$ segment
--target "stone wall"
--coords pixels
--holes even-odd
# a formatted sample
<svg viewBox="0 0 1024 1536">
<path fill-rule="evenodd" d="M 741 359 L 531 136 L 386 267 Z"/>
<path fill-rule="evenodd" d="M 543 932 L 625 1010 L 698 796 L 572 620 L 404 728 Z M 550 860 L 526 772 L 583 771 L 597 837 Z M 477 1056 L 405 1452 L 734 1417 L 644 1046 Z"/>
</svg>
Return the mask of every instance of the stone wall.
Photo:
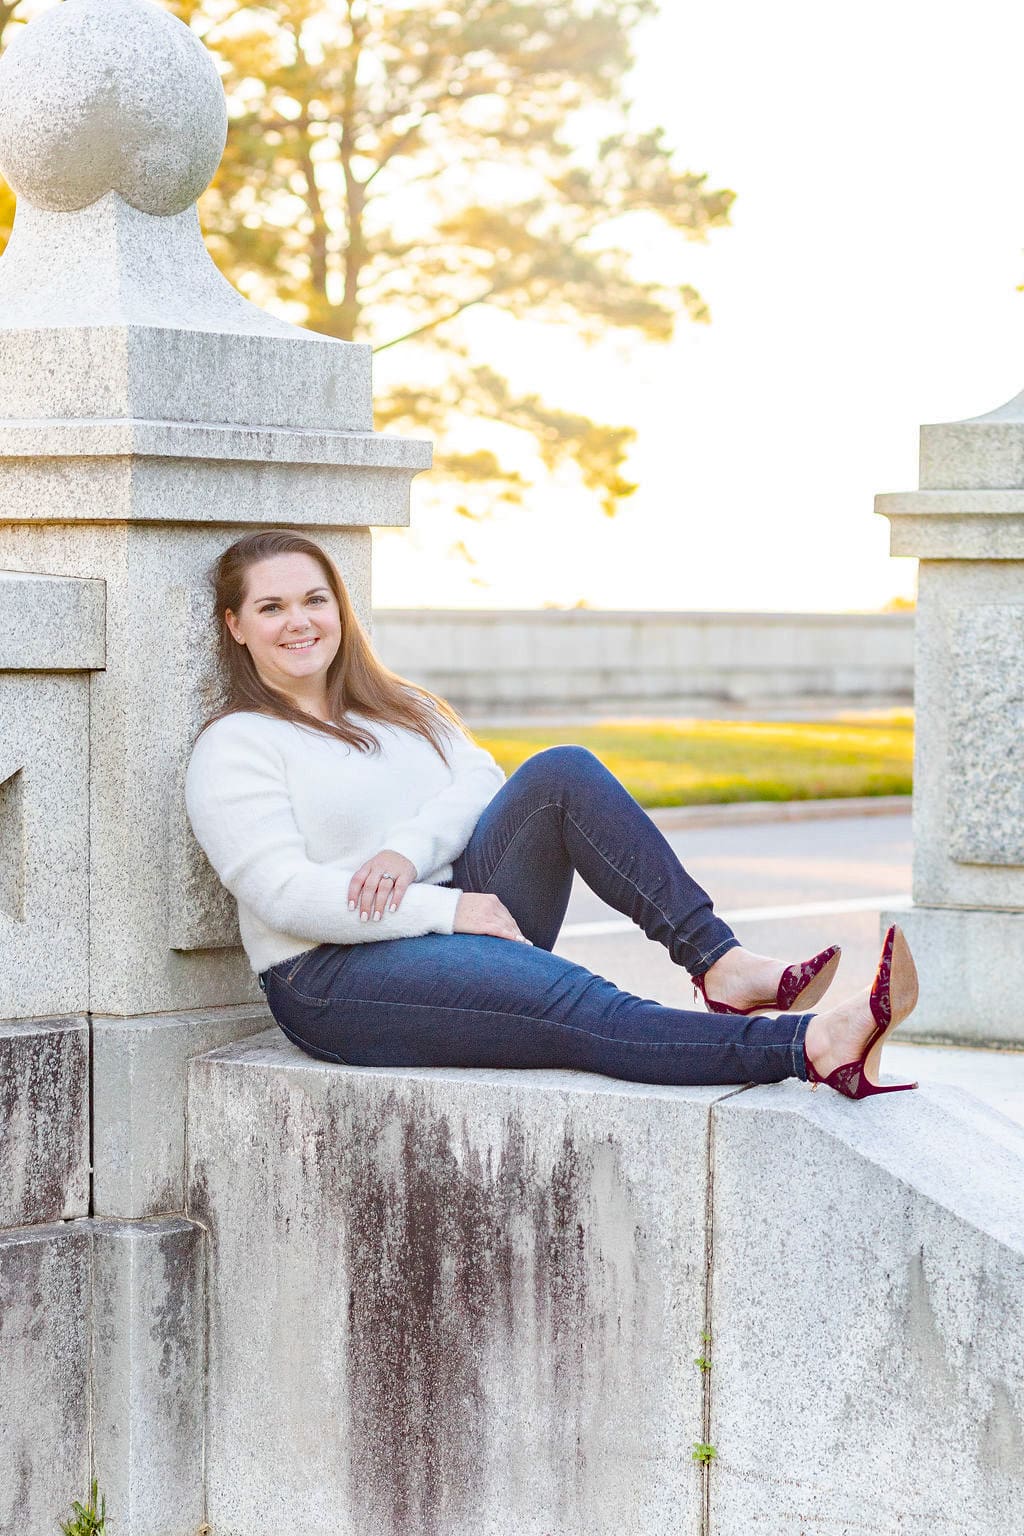
<svg viewBox="0 0 1024 1536">
<path fill-rule="evenodd" d="M 385 662 L 400 674 L 414 676 L 462 710 L 480 715 L 492 710 L 684 709 L 689 706 L 823 699 L 906 705 L 913 695 L 913 614 L 670 613 L 599 610 L 476 611 L 376 609 L 373 614 L 374 645 Z"/>
</svg>

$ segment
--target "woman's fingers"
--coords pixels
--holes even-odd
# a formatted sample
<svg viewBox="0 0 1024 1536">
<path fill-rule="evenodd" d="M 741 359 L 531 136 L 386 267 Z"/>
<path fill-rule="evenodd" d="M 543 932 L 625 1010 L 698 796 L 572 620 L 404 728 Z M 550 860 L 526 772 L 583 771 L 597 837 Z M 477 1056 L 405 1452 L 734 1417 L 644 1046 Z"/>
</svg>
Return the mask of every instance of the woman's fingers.
<svg viewBox="0 0 1024 1536">
<path fill-rule="evenodd" d="M 392 851 L 385 851 L 364 863 L 353 875 L 348 892 L 349 910 L 354 911 L 358 908 L 360 921 L 381 921 L 387 911 L 397 911 L 406 890 L 412 882 L 416 872 L 415 867 L 410 861 Z"/>
<path fill-rule="evenodd" d="M 387 904 L 388 910 L 397 911 L 400 906 L 405 893 L 412 881 L 411 876 L 400 875 L 391 888 L 391 894 Z"/>
</svg>

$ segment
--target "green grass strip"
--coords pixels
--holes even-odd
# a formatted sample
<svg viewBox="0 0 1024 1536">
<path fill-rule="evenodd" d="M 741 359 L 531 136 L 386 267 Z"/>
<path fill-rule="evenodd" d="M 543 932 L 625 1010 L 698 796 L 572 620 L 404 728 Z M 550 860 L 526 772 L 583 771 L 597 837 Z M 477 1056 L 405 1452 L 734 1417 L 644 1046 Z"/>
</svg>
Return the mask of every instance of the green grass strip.
<svg viewBox="0 0 1024 1536">
<path fill-rule="evenodd" d="M 910 795 L 912 787 L 913 717 L 908 710 L 875 714 L 851 714 L 823 722 L 761 722 L 696 719 L 607 722 L 561 727 L 553 723 L 527 728 L 499 728 L 474 733 L 509 775 L 533 753 L 560 743 L 587 746 L 617 776 L 639 803 L 648 808 L 755 801 Z"/>
</svg>

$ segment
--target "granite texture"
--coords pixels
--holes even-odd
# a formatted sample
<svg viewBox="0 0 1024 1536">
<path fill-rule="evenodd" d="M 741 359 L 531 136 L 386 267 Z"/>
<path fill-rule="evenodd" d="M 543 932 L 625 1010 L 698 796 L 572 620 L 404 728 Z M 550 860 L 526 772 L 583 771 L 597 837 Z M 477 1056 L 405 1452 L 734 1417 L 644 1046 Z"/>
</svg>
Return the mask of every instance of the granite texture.
<svg viewBox="0 0 1024 1536">
<path fill-rule="evenodd" d="M 962 421 L 925 425 L 920 430 L 920 484 L 922 489 L 1024 488 L 1024 396 L 1024 392 L 989 412 Z"/>
<path fill-rule="evenodd" d="M 1024 1277 L 1024 1131 L 955 1089 L 930 1089 L 860 1105 L 792 1083 L 742 1093 L 715 1107 L 710 1438 L 718 1450 L 711 1481 L 711 1536 L 837 1536 L 856 1531 L 928 1536 L 1001 1536 L 1017 1527 L 1024 1504 Z"/>
<path fill-rule="evenodd" d="M 898 1028 L 895 1038 L 977 1046 L 1006 1046 L 1024 1050 L 1024 912 L 973 910 L 916 905 L 880 915 L 881 931 L 894 921 L 902 926 L 915 957 L 920 979 L 920 998 L 912 1015 Z"/>
<path fill-rule="evenodd" d="M 185 1210 L 186 1077 L 189 1060 L 194 1056 L 276 1025 L 265 1003 L 258 1005 L 203 1010 L 190 1014 L 116 1018 L 96 1017 L 93 1022 L 93 1211 L 97 1216 L 137 1219 Z"/>
<path fill-rule="evenodd" d="M 904 493 L 885 493 L 875 497 L 875 511 L 890 521 L 890 553 L 894 556 L 909 556 L 932 560 L 958 559 L 987 561 L 1024 559 L 1024 490 L 979 490 L 961 491 L 935 490 Z"/>
<path fill-rule="evenodd" d="M 577 1072 L 377 1071 L 314 1062 L 275 1032 L 193 1059 L 189 1067 L 188 1214 L 211 1234 L 207 1518 L 220 1536 L 289 1529 L 310 1536 L 505 1536 L 679 1536 L 700 1531 L 702 1484 L 690 1448 L 702 1438 L 704 1377 L 694 1364 L 704 1326 L 706 1156 L 709 1105 L 725 1089 L 653 1088 Z"/>
<path fill-rule="evenodd" d="M 211 181 L 223 153 L 227 127 L 226 103 L 215 61 L 194 32 L 149 0 L 68 0 L 14 34 L 0 58 L 0 170 L 21 199 L 43 209 L 66 212 L 83 208 L 114 190 L 131 205 L 151 215 L 175 215 L 193 204 Z"/>
<path fill-rule="evenodd" d="M 90 1073 L 88 1021 L 81 1017 L 0 1022 L 0 1229 L 61 1221 L 88 1214 L 90 1193 Z"/>
<path fill-rule="evenodd" d="M 954 610 L 951 616 L 950 758 L 948 772 L 957 792 L 950 797 L 950 856 L 959 863 L 1024 867 L 1024 583 L 1019 604 L 988 603 Z"/>
<path fill-rule="evenodd" d="M 373 526 L 405 527 L 409 522 L 410 482 L 417 470 L 205 459 L 118 455 L 95 458 L 37 459 L 0 455 L 0 489 L 6 513 L 0 528 L 20 523 L 155 523 L 235 530 L 233 537 L 252 525 L 300 527 L 316 538 L 339 529 L 361 530 Z"/>
<path fill-rule="evenodd" d="M 0 570 L 0 609 L 4 615 L 0 633 L 0 671 L 96 670 L 105 665 L 105 589 L 102 581 Z"/>
<path fill-rule="evenodd" d="M 0 458 L 87 459 L 129 456 L 162 459 L 229 461 L 250 465 L 303 465 L 417 473 L 430 467 L 433 449 L 429 441 L 357 431 L 299 429 L 298 425 L 274 427 L 269 419 L 273 412 L 263 411 L 264 423 L 255 427 L 197 420 L 28 420 L 23 423 L 9 418 L 0 424 Z M 240 414 L 229 401 L 218 400 L 227 418 Z"/>
<path fill-rule="evenodd" d="M 1019 818 L 1024 801 L 1024 766 L 1020 747 L 1021 692 L 1024 681 L 1024 562 L 922 561 L 920 571 L 916 630 L 913 897 L 920 906 L 1024 910 L 1024 872 Z M 1024 980 L 1024 958 L 1011 960 L 1019 989 Z"/>
<path fill-rule="evenodd" d="M 32 1018 L 88 1011 L 89 963 L 89 673 L 0 671 L 0 1019 Z M 34 618 L 39 625 L 50 623 L 45 604 Z M 4 547 L 0 528 L 0 564 L 4 563 Z"/>
<path fill-rule="evenodd" d="M 62 1518 L 73 1519 L 72 1500 L 88 1498 L 89 1479 L 91 1244 L 87 1221 L 25 1227 L 0 1234 L 0 1502 L 0 1531 L 16 1536 L 52 1536 Z"/>
<path fill-rule="evenodd" d="M 90 1221 L 93 1252 L 94 1471 L 106 1498 L 111 1536 L 191 1536 L 203 1522 L 203 1385 L 205 1354 L 205 1249 L 202 1229 L 180 1218 L 135 1222 Z"/>
<path fill-rule="evenodd" d="M 247 338 L 292 340 L 323 359 L 363 359 L 365 372 L 366 346 L 342 342 L 296 326 L 250 303 L 220 272 L 205 247 L 196 206 L 166 219 L 140 212 L 112 191 L 88 208 L 72 213 L 52 213 L 19 202 L 11 236 L 0 260 L 0 328 L 8 334 L 8 366 L 42 344 L 46 331 L 63 331 L 79 357 L 91 360 L 103 398 L 117 385 L 117 367 L 137 363 L 130 377 L 137 391 L 159 392 L 161 380 L 146 381 L 138 364 L 160 343 L 145 332 L 163 330 L 168 351 L 189 347 L 192 337 L 205 337 L 208 352 L 218 338 L 227 344 Z M 61 391 L 55 399 L 88 399 L 90 381 L 83 381 L 78 395 L 71 394 L 75 382 L 58 371 L 50 381 L 24 381 L 36 394 L 50 388 Z M 17 403 L 9 384 L 3 401 Z M 161 381 L 172 388 L 181 381 Z"/>
<path fill-rule="evenodd" d="M 347 439 L 335 442 L 335 433 L 368 433 L 372 425 L 369 348 L 361 344 L 337 342 L 295 329 L 285 335 L 246 334 L 225 324 L 220 331 L 162 328 L 154 322 L 116 325 L 102 319 L 88 327 L 80 312 L 77 326 L 62 326 L 43 316 L 20 328 L 0 329 L 0 404 L 4 455 L 55 459 L 120 454 L 251 459 L 278 458 L 285 462 L 348 463 L 395 465 L 412 465 L 398 438 L 373 438 L 353 449 Z M 5 256 L 0 259 L 0 294 L 6 281 Z M 416 469 L 429 466 L 421 451 Z M 309 433 L 313 441 L 288 434 Z"/>
</svg>

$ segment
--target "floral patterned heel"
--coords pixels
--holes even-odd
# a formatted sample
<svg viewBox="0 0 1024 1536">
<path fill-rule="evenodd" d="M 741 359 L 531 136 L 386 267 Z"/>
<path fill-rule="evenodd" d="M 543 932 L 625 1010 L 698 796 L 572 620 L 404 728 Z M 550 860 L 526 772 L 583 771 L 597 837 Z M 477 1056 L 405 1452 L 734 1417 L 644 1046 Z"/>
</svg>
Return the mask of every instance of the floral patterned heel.
<svg viewBox="0 0 1024 1536">
<path fill-rule="evenodd" d="M 703 975 L 692 978 L 695 998 L 702 997 L 709 1012 L 747 1016 L 766 1009 L 785 1011 L 798 1010 L 809 1007 L 820 1000 L 833 980 L 841 955 L 840 946 L 832 945 L 807 961 L 789 966 L 783 973 L 774 999 L 764 999 L 743 1010 L 708 998 Z"/>
<path fill-rule="evenodd" d="M 893 924 L 887 931 L 877 972 L 872 986 L 869 1003 L 876 1027 L 869 1037 L 859 1058 L 836 1068 L 826 1076 L 821 1076 L 805 1053 L 808 1080 L 815 1088 L 820 1082 L 849 1098 L 858 1099 L 877 1094 L 918 1088 L 917 1082 L 880 1085 L 876 1080 L 883 1044 L 893 1029 L 912 1012 L 918 998 L 918 979 L 915 965 L 903 931 Z"/>
</svg>

